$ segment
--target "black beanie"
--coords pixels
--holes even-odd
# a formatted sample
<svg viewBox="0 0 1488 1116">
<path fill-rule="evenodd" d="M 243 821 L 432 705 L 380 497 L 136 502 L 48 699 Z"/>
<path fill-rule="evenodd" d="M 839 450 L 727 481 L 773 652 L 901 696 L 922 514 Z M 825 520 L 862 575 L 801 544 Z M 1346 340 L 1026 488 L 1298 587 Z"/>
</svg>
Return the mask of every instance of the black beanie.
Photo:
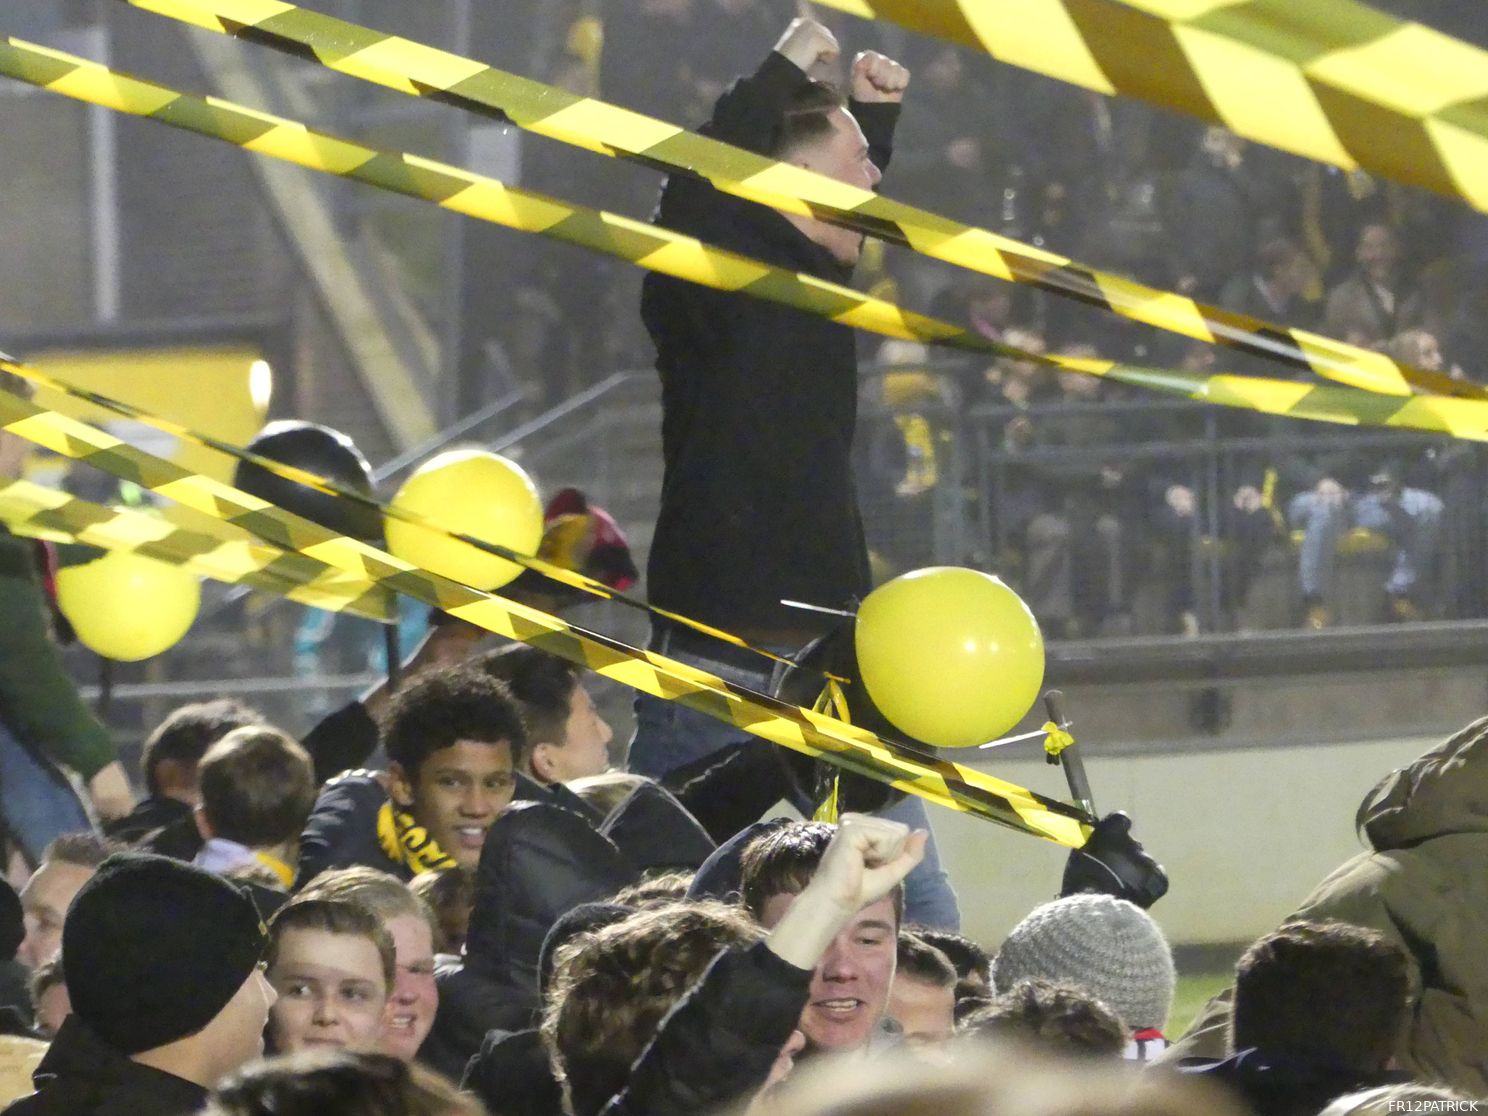
<svg viewBox="0 0 1488 1116">
<path fill-rule="evenodd" d="M 247 894 L 225 879 L 170 858 L 140 853 L 122 853 L 109 856 L 77 894 L 66 915 L 62 933 L 62 966 L 74 1014 L 107 1044 L 126 1055 L 156 1048 L 197 1033 L 215 1018 L 248 979 L 263 955 L 267 936 L 257 910 Z"/>
</svg>

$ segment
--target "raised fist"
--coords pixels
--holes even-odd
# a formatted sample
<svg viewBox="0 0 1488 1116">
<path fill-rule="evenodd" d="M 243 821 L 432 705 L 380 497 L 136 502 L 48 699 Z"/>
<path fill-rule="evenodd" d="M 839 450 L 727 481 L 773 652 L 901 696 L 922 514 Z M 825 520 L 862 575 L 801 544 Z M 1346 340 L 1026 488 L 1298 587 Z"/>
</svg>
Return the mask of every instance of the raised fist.
<svg viewBox="0 0 1488 1116">
<path fill-rule="evenodd" d="M 892 59 L 873 51 L 863 51 L 854 58 L 851 75 L 851 95 L 853 100 L 863 103 L 878 102 L 901 102 L 910 77 L 908 69 Z"/>
<path fill-rule="evenodd" d="M 819 63 L 827 63 L 835 60 L 840 52 L 839 44 L 831 31 L 818 21 L 805 17 L 798 17 L 792 21 L 773 49 L 788 59 L 804 72 L 808 72 Z"/>
</svg>

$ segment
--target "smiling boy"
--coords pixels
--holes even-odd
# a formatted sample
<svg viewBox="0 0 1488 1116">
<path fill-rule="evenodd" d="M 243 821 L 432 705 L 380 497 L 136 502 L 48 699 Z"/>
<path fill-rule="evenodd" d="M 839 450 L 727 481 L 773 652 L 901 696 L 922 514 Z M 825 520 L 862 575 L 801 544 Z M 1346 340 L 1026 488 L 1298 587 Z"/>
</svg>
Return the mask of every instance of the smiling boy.
<svg viewBox="0 0 1488 1116">
<path fill-rule="evenodd" d="M 301 884 L 329 868 L 363 865 L 389 871 L 405 881 L 422 870 L 454 864 L 473 869 L 477 865 L 485 835 L 499 812 L 512 801 L 526 740 L 520 714 L 505 685 L 477 670 L 459 665 L 418 676 L 394 697 L 384 721 L 380 738 L 389 761 L 387 772 L 353 771 L 329 781 L 321 793 L 302 836 L 299 877 Z"/>
</svg>

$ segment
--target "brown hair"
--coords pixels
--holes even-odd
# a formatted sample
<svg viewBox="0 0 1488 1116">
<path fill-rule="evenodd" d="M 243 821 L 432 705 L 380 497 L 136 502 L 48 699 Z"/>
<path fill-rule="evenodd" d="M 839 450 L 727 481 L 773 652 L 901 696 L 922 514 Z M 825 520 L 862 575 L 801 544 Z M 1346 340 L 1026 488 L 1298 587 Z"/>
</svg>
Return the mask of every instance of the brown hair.
<svg viewBox="0 0 1488 1116">
<path fill-rule="evenodd" d="M 169 760 L 194 768 L 198 765 L 209 747 L 237 728 L 265 723 L 264 715 L 230 698 L 187 704 L 172 711 L 151 733 L 144 744 L 140 762 L 141 772 L 150 794 L 161 794 L 157 770 L 160 763 Z"/>
<path fill-rule="evenodd" d="M 957 982 L 957 971 L 944 953 L 913 932 L 901 930 L 897 938 L 896 978 L 903 976 L 938 988 L 947 989 L 953 988 Z"/>
<path fill-rule="evenodd" d="M 820 822 L 788 823 L 764 832 L 748 843 L 741 856 L 741 899 L 744 906 L 756 920 L 760 920 L 765 906 L 772 897 L 782 894 L 799 894 L 809 884 L 836 832 L 836 825 Z M 897 922 L 902 920 L 904 901 L 902 885 L 897 885 L 891 893 Z"/>
<path fill-rule="evenodd" d="M 215 835 L 254 848 L 277 846 L 300 837 L 317 794 L 312 761 L 302 746 L 280 731 L 266 726 L 246 726 L 232 730 L 205 751 L 198 766 L 202 813 Z"/>
<path fill-rule="evenodd" d="M 764 936 L 760 928 L 737 908 L 710 901 L 675 904 L 633 914 L 621 921 L 581 935 L 559 950 L 542 1026 L 543 1037 L 576 1116 L 595 1116 L 625 1085 L 632 1066 L 650 1042 L 665 1016 L 705 973 L 715 956 L 726 947 L 751 943 Z"/>
<path fill-rule="evenodd" d="M 423 871 L 407 884 L 409 891 L 426 905 L 436 918 L 437 926 L 434 941 L 435 952 L 457 954 L 462 951 L 475 898 L 475 873 L 470 869 L 456 865 Z"/>
<path fill-rule="evenodd" d="M 396 977 L 396 964 L 394 946 L 390 935 L 372 910 L 354 902 L 297 897 L 279 909 L 269 922 L 269 942 L 265 957 L 265 968 L 271 971 L 275 967 L 285 934 L 295 930 L 318 931 L 330 934 L 360 937 L 372 942 L 377 950 L 383 971 L 385 991 L 391 993 Z"/>
<path fill-rule="evenodd" d="M 355 903 L 368 909 L 383 923 L 404 916 L 414 916 L 423 919 L 429 926 L 434 938 L 439 936 L 438 922 L 428 904 L 404 883 L 389 873 L 365 865 L 325 871 L 313 879 L 299 892 L 297 898 L 331 900 Z"/>
<path fill-rule="evenodd" d="M 1334 1062 L 1358 1071 L 1374 1071 L 1387 1065 L 1409 1018 L 1410 992 L 1405 951 L 1378 931 L 1340 922 L 1299 922 L 1280 929 L 1256 941 L 1238 961 L 1231 1024 L 1232 1049 L 1258 1048 L 1301 1060 Z"/>
<path fill-rule="evenodd" d="M 1106 1006 L 1076 987 L 1038 979 L 1023 980 L 969 1014 L 958 1026 L 959 1033 L 993 1039 L 1006 1039 L 1023 1042 L 1052 1055 L 1089 1055 L 1107 1057 L 1120 1056 L 1128 1043 L 1128 1034 L 1125 1024 Z"/>
<path fill-rule="evenodd" d="M 686 900 L 688 890 L 696 873 L 690 870 L 670 870 L 658 873 L 621 889 L 609 901 L 619 905 L 642 909 L 660 904 L 682 901 Z"/>
<path fill-rule="evenodd" d="M 811 144 L 831 135 L 833 128 L 831 113 L 847 106 L 842 93 L 835 87 L 822 81 L 811 81 L 792 94 L 779 122 L 773 131 L 766 153 L 777 160 L 785 159 L 803 146 Z"/>
<path fill-rule="evenodd" d="M 416 1065 L 409 1065 L 390 1055 L 342 1051 L 306 1051 L 253 1064 L 218 1085 L 204 1111 L 204 1116 L 320 1116 L 332 1112 L 352 1112 L 373 1116 L 485 1116 L 485 1109 L 474 1097 L 458 1092 L 454 1086 L 433 1072 Z"/>
</svg>

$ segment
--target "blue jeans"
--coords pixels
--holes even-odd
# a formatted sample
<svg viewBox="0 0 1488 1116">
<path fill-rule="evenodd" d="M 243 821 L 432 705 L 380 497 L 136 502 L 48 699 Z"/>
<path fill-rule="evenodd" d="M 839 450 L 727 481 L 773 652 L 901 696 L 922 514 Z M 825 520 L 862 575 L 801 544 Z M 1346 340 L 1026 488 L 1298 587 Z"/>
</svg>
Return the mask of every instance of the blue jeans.
<svg viewBox="0 0 1488 1116">
<path fill-rule="evenodd" d="M 636 730 L 630 745 L 628 768 L 633 773 L 659 779 L 674 768 L 702 758 L 718 749 L 747 742 L 752 737 L 738 728 L 677 703 L 638 693 L 635 699 Z M 905 917 L 907 922 L 957 931 L 961 921 L 956 896 L 941 862 L 923 800 L 911 795 L 881 811 L 880 816 L 931 832 L 924 859 L 905 880 Z M 653 649 L 730 681 L 763 692 L 770 692 L 773 674 L 768 670 L 749 670 L 665 648 L 653 642 Z"/>
<path fill-rule="evenodd" d="M 1288 519 L 1293 527 L 1305 530 L 1299 557 L 1299 578 L 1302 591 L 1308 597 L 1326 598 L 1332 586 L 1337 542 L 1349 526 L 1363 527 L 1385 536 L 1393 544 L 1394 560 L 1385 590 L 1394 596 L 1409 596 L 1440 549 L 1443 504 L 1440 498 L 1423 490 L 1405 487 L 1393 501 L 1373 492 L 1360 495 L 1344 504 L 1329 504 L 1318 498 L 1314 491 L 1299 492 L 1288 504 Z"/>
<path fill-rule="evenodd" d="M 6 832 L 33 865 L 39 864 L 43 851 L 54 838 L 66 833 L 93 830 L 93 825 L 83 804 L 65 777 L 48 763 L 33 754 L 4 725 L 0 725 L 0 812 Z"/>
</svg>

